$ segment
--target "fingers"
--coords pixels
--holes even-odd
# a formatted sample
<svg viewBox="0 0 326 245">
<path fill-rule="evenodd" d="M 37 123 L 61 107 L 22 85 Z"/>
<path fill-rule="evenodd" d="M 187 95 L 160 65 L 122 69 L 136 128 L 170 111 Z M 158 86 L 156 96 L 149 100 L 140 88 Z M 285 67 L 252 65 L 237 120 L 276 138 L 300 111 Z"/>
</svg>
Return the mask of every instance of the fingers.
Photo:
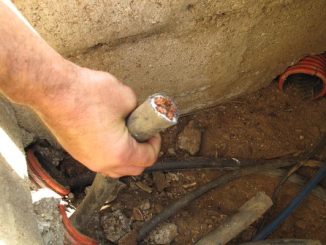
<svg viewBox="0 0 326 245">
<path fill-rule="evenodd" d="M 127 147 L 124 147 L 125 152 L 121 152 L 117 158 L 118 160 L 113 168 L 108 169 L 100 171 L 104 175 L 114 178 L 118 178 L 124 176 L 135 176 L 139 175 L 143 172 L 145 168 L 151 166 L 156 160 L 158 156 L 160 149 L 161 142 L 161 138 L 159 133 L 151 138 L 148 142 L 144 143 L 139 143 L 131 136 L 129 136 L 129 143 Z"/>
<path fill-rule="evenodd" d="M 144 167 L 130 166 L 123 166 L 113 171 L 104 172 L 103 174 L 109 176 L 113 178 L 118 178 L 124 176 L 137 176 L 141 174 L 142 174 L 145 169 Z"/>
<path fill-rule="evenodd" d="M 121 83 L 122 84 L 119 84 L 121 91 L 120 95 L 121 97 L 119 102 L 121 106 L 121 111 L 123 119 L 124 118 L 127 116 L 136 108 L 137 104 L 137 98 L 135 93 L 130 87 L 125 85 Z"/>
<path fill-rule="evenodd" d="M 132 137 L 132 145 L 131 149 L 132 151 L 130 155 L 129 156 L 128 162 L 130 162 L 133 166 L 144 167 L 148 167 L 152 165 L 157 159 L 160 150 L 161 144 L 161 138 L 159 134 L 157 134 L 145 143 L 139 143 L 135 140 Z"/>
</svg>

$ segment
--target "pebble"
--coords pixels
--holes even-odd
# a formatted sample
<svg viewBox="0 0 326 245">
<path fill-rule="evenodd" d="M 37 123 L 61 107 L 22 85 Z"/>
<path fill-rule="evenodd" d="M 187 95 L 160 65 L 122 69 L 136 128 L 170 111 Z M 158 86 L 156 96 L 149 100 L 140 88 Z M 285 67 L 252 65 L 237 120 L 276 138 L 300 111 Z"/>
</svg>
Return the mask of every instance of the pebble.
<svg viewBox="0 0 326 245">
<path fill-rule="evenodd" d="M 164 173 L 162 172 L 154 172 L 153 174 L 152 172 L 153 180 L 153 181 L 157 190 L 160 192 L 161 192 L 169 185 L 166 179 L 166 177 Z"/>
<path fill-rule="evenodd" d="M 70 192 L 68 195 L 68 199 L 73 200 L 75 197 L 74 193 Z"/>
<path fill-rule="evenodd" d="M 150 234 L 149 239 L 151 241 L 155 244 L 169 244 L 175 239 L 178 234 L 177 227 L 175 224 L 171 223 L 166 223 L 162 225 L 161 225 Z"/>
<path fill-rule="evenodd" d="M 186 189 L 191 188 L 197 185 L 197 183 L 196 182 L 192 182 L 192 183 L 182 185 L 183 188 Z"/>
<path fill-rule="evenodd" d="M 132 216 L 134 220 L 138 221 L 142 221 L 144 220 L 144 216 L 141 211 L 141 210 L 137 208 L 133 208 L 133 211 Z"/>
<path fill-rule="evenodd" d="M 144 183 L 140 181 L 138 181 L 135 183 L 137 187 L 144 191 L 148 193 L 152 193 L 152 188 L 147 185 Z"/>
<path fill-rule="evenodd" d="M 178 136 L 177 143 L 178 148 L 184 150 L 190 154 L 190 155 L 194 155 L 200 150 L 201 140 L 201 134 L 202 136 L 200 129 L 199 129 L 195 127 L 195 123 L 194 121 L 190 121 L 183 130 Z"/>
<path fill-rule="evenodd" d="M 178 180 L 180 179 L 178 175 L 174 173 L 167 173 L 166 175 L 167 181 L 174 182 L 180 181 Z"/>
<path fill-rule="evenodd" d="M 175 149 L 173 148 L 168 148 L 167 153 L 172 156 L 175 156 L 176 154 Z"/>
<path fill-rule="evenodd" d="M 121 210 L 117 210 L 112 212 L 108 212 L 102 215 L 101 220 L 102 227 L 105 235 L 108 240 L 112 242 L 116 242 L 122 237 L 130 231 L 131 220 L 126 217 L 122 212 Z"/>
<path fill-rule="evenodd" d="M 140 205 L 140 209 L 143 210 L 149 210 L 151 206 L 150 201 L 147 199 L 145 199 L 145 201 L 144 199 Z"/>
</svg>

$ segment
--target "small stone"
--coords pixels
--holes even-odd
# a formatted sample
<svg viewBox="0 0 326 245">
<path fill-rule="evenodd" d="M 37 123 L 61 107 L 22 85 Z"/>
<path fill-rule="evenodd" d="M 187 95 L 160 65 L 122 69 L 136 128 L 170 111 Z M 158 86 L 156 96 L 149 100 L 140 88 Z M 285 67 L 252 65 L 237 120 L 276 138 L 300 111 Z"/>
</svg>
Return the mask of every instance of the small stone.
<svg viewBox="0 0 326 245">
<path fill-rule="evenodd" d="M 133 219 L 139 221 L 143 221 L 144 219 L 144 217 L 141 211 L 139 211 L 141 210 L 137 208 L 133 208 L 133 213 L 132 215 Z"/>
<path fill-rule="evenodd" d="M 112 242 L 117 242 L 117 241 L 131 230 L 130 228 L 131 222 L 122 212 L 121 210 L 117 210 L 113 212 L 108 212 L 102 215 L 101 220 L 102 227 L 105 235 L 108 240 Z"/>
<path fill-rule="evenodd" d="M 300 140 L 303 140 L 304 138 L 303 134 L 302 136 L 301 134 L 299 137 Z"/>
<path fill-rule="evenodd" d="M 168 181 L 176 182 L 180 180 L 178 179 L 180 179 L 178 175 L 174 173 L 167 173 L 166 177 Z"/>
<path fill-rule="evenodd" d="M 188 152 L 189 154 L 194 155 L 199 151 L 201 143 L 201 132 L 197 127 L 196 129 L 194 121 L 190 121 L 180 134 L 178 136 L 177 144 L 178 148 L 179 148 Z"/>
<path fill-rule="evenodd" d="M 159 192 L 161 192 L 168 186 L 168 182 L 167 181 L 164 173 L 162 172 L 155 172 L 152 174 L 154 183 L 156 188 Z"/>
<path fill-rule="evenodd" d="M 175 224 L 171 223 L 166 223 L 162 225 L 161 225 L 150 234 L 149 239 L 151 241 L 155 244 L 169 244 L 175 239 L 178 234 L 177 227 Z"/>
<path fill-rule="evenodd" d="M 183 188 L 186 189 L 196 186 L 198 184 L 196 182 L 192 182 L 192 183 L 182 185 Z"/>
<path fill-rule="evenodd" d="M 172 156 L 175 156 L 176 154 L 175 149 L 173 148 L 168 148 L 167 153 Z"/>
<path fill-rule="evenodd" d="M 143 200 L 140 206 L 140 209 L 143 210 L 149 210 L 151 206 L 150 201 L 148 199 L 144 199 L 146 200 Z"/>
<path fill-rule="evenodd" d="M 74 193 L 70 192 L 68 195 L 68 199 L 73 200 L 75 198 Z"/>
<path fill-rule="evenodd" d="M 144 191 L 148 193 L 152 193 L 152 188 L 150 187 L 144 183 L 140 181 L 139 181 L 135 183 L 137 187 Z"/>
</svg>

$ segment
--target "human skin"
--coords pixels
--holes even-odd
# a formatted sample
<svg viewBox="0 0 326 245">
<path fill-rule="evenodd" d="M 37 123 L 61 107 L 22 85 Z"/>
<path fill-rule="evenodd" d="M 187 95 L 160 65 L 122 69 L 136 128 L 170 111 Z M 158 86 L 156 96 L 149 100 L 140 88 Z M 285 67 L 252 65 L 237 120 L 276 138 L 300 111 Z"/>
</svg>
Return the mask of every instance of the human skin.
<svg viewBox="0 0 326 245">
<path fill-rule="evenodd" d="M 47 44 L 29 25 L 18 12 L 9 7 L 1 0 L 0 5 L 0 92 L 13 102 L 25 105 L 34 110 L 51 131 L 65 150 L 66 150 L 76 159 L 92 170 L 116 178 L 127 175 L 140 175 L 145 168 L 152 165 L 156 160 L 160 149 L 161 139 L 159 135 L 152 137 L 148 142 L 142 143 L 137 142 L 129 133 L 124 120 L 137 105 L 136 97 L 132 89 L 122 83 L 109 73 L 87 69 L 79 66 L 65 59 Z"/>
</svg>

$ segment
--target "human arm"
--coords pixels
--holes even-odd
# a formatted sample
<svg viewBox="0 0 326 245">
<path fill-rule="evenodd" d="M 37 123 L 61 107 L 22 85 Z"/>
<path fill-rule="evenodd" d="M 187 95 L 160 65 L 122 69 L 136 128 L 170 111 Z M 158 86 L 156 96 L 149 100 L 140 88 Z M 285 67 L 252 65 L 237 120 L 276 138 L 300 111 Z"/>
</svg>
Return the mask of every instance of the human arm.
<svg viewBox="0 0 326 245">
<path fill-rule="evenodd" d="M 136 97 L 132 90 L 120 82 L 113 76 L 108 73 L 83 68 L 65 59 L 54 50 L 34 31 L 15 14 L 4 2 L 0 2 L 0 91 L 11 101 L 29 106 L 36 112 L 62 145 L 72 156 L 92 170 L 103 173 L 112 177 L 119 177 L 125 175 L 138 175 L 148 166 L 152 165 L 156 159 L 160 148 L 160 137 L 156 136 L 145 143 L 138 143 L 129 133 L 125 123 L 125 117 L 136 107 Z"/>
</svg>

